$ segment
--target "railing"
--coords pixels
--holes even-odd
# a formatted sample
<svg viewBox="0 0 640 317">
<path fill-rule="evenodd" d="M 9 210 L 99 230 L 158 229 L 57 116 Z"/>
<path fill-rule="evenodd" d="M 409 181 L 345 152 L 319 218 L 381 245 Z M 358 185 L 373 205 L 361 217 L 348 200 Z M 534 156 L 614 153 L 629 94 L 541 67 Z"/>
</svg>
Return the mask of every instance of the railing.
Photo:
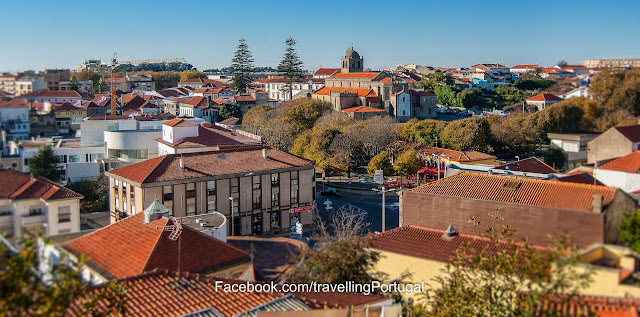
<svg viewBox="0 0 640 317">
<path fill-rule="evenodd" d="M 29 226 L 29 225 L 45 223 L 46 222 L 46 218 L 44 214 L 38 214 L 34 215 L 23 215 L 22 218 L 22 226 Z"/>
</svg>

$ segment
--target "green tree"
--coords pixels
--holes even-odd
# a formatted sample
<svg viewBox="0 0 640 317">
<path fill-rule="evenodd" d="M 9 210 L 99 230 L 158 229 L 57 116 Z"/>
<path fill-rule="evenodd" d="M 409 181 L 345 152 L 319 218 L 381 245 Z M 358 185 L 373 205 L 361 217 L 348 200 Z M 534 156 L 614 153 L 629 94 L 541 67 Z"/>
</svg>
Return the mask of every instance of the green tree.
<svg viewBox="0 0 640 317">
<path fill-rule="evenodd" d="M 240 108 L 236 103 L 226 102 L 220 107 L 220 108 L 218 116 L 218 120 L 221 121 L 234 117 L 237 118 L 241 118 L 242 116 L 242 112 Z"/>
<path fill-rule="evenodd" d="M 230 67 L 233 74 L 232 82 L 231 87 L 238 90 L 242 92 L 246 92 L 249 85 L 253 80 L 251 76 L 251 72 L 253 71 L 253 63 L 254 61 L 244 38 L 241 38 L 238 45 L 235 53 Z"/>
<path fill-rule="evenodd" d="M 24 231 L 19 243 L 21 250 L 12 250 L 0 242 L 0 316 L 64 316 L 67 309 L 72 305 L 81 315 L 92 316 L 103 316 L 120 315 L 125 313 L 125 300 L 124 295 L 126 291 L 122 283 L 111 282 L 99 291 L 94 290 L 89 283 L 84 281 L 80 273 L 83 267 L 82 258 L 79 262 L 67 261 L 64 257 L 54 264 L 46 265 L 39 260 L 40 250 L 48 241 L 40 235 Z"/>
<path fill-rule="evenodd" d="M 367 172 L 372 175 L 374 174 L 375 170 L 382 170 L 384 175 L 389 176 L 394 174 L 395 172 L 388 152 L 382 151 L 377 155 L 372 158 L 368 165 Z"/>
<path fill-rule="evenodd" d="M 484 118 L 476 117 L 452 121 L 443 129 L 441 135 L 443 145 L 447 148 L 463 151 L 472 150 L 483 152 L 488 151 L 488 147 L 491 142 L 491 130 L 489 122 Z"/>
<path fill-rule="evenodd" d="M 565 166 L 566 162 L 566 158 L 562 149 L 556 146 L 552 146 L 548 147 L 542 147 L 537 150 L 535 154 L 537 156 L 543 157 L 544 162 L 548 165 L 553 167 L 554 169 L 563 170 Z"/>
<path fill-rule="evenodd" d="M 542 250 L 530 244 L 526 239 L 519 244 L 512 238 L 516 232 L 512 227 L 506 226 L 497 227 L 497 221 L 504 220 L 496 214 L 489 214 L 493 221 L 480 238 L 486 243 L 464 243 L 453 254 L 450 262 L 446 264 L 443 274 L 435 279 L 435 286 L 429 290 L 426 297 L 431 316 L 563 316 L 565 312 L 556 310 L 564 302 L 573 298 L 589 285 L 592 271 L 577 268 L 578 255 L 567 235 L 559 235 L 549 239 L 547 248 Z M 481 225 L 475 215 L 471 220 L 475 225 Z M 553 294 L 562 294 L 566 296 L 551 296 Z"/>
<path fill-rule="evenodd" d="M 435 87 L 435 93 L 437 97 L 438 103 L 443 105 L 450 106 L 458 106 L 457 94 L 458 90 L 457 87 L 450 86 L 446 85 L 440 85 Z"/>
<path fill-rule="evenodd" d="M 281 61 L 277 67 L 277 71 L 283 78 L 287 79 L 285 90 L 289 95 L 289 100 L 293 99 L 293 94 L 292 83 L 296 80 L 302 78 L 303 72 L 303 67 L 302 69 L 303 62 L 301 61 L 295 48 L 296 41 L 290 37 L 285 42 L 286 45 L 285 52 Z"/>
<path fill-rule="evenodd" d="M 472 90 L 467 88 L 460 92 L 457 96 L 458 101 L 457 104 L 465 108 L 469 109 L 473 108 L 482 109 L 485 107 L 486 102 L 482 95 L 482 92 L 478 90 Z"/>
<path fill-rule="evenodd" d="M 79 86 L 77 81 L 73 75 L 69 83 L 67 88 L 68 90 L 77 91 L 79 90 Z"/>
<path fill-rule="evenodd" d="M 35 176 L 40 176 L 46 178 L 55 182 L 59 181 L 61 176 L 60 161 L 60 157 L 54 154 L 51 145 L 48 144 L 41 148 L 35 156 L 30 159 L 28 163 L 29 171 Z"/>
<path fill-rule="evenodd" d="M 394 168 L 397 174 L 406 176 L 409 175 L 415 175 L 420 167 L 420 162 L 417 153 L 413 150 L 409 150 L 402 153 L 395 161 Z"/>
<path fill-rule="evenodd" d="M 444 74 L 439 72 L 435 72 L 424 76 L 422 81 L 417 85 L 425 91 L 435 93 L 437 86 L 452 86 L 454 83 L 454 79 Z"/>
<path fill-rule="evenodd" d="M 180 82 L 185 82 L 192 79 L 201 78 L 207 78 L 207 77 L 206 73 L 195 70 L 185 70 L 180 73 Z"/>
<path fill-rule="evenodd" d="M 83 180 L 67 184 L 66 187 L 80 194 L 84 197 L 80 204 L 80 208 L 81 212 L 96 212 L 108 210 L 108 178 L 103 175 L 96 180 Z"/>
<path fill-rule="evenodd" d="M 640 209 L 639 209 L 632 213 L 626 213 L 620 224 L 620 235 L 619 240 L 629 247 L 632 251 L 640 253 Z"/>
<path fill-rule="evenodd" d="M 177 86 L 177 85 L 180 80 L 180 73 L 176 71 L 162 71 L 158 72 L 151 72 L 149 73 L 152 77 L 155 83 L 156 89 L 164 89 Z"/>
</svg>

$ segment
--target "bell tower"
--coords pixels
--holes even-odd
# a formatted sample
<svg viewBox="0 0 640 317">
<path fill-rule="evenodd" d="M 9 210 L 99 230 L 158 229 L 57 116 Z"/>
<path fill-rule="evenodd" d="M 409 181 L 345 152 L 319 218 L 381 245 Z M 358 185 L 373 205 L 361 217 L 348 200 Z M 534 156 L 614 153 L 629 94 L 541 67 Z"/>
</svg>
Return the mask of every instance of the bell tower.
<svg viewBox="0 0 640 317">
<path fill-rule="evenodd" d="M 347 73 L 362 72 L 364 68 L 363 65 L 363 59 L 351 46 L 346 52 L 345 56 L 341 60 L 341 73 Z"/>
</svg>

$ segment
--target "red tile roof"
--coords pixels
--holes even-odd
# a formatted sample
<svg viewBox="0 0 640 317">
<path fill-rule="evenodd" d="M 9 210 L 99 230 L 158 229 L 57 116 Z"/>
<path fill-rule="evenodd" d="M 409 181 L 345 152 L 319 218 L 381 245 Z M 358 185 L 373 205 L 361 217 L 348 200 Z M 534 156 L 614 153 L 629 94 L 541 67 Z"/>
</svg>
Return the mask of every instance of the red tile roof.
<svg viewBox="0 0 640 317">
<path fill-rule="evenodd" d="M 319 90 L 313 93 L 316 95 L 330 95 L 331 92 L 339 92 L 343 93 L 344 92 L 357 93 L 359 97 L 365 97 L 369 96 L 374 97 L 378 95 L 371 89 L 346 88 L 334 87 L 324 87 Z"/>
<path fill-rule="evenodd" d="M 558 171 L 543 162 L 535 157 L 528 158 L 506 164 L 500 165 L 494 168 L 498 169 L 514 171 L 534 173 L 545 174 L 559 173 Z"/>
<path fill-rule="evenodd" d="M 0 98 L 4 98 L 13 97 L 13 95 L 8 93 L 8 92 L 1 90 L 0 91 Z"/>
<path fill-rule="evenodd" d="M 600 186 L 544 180 L 464 172 L 411 189 L 416 192 L 464 198 L 485 200 L 536 206 L 566 209 L 591 212 L 594 194 L 599 194 L 603 196 L 603 211 L 611 203 L 617 193 L 617 188 Z"/>
<path fill-rule="evenodd" d="M 532 97 L 531 97 L 525 100 L 536 101 L 558 101 L 563 100 L 563 99 L 553 94 L 545 93 Z"/>
<path fill-rule="evenodd" d="M 363 106 L 358 106 L 354 107 L 342 110 L 344 112 L 380 112 L 384 113 L 386 111 L 383 109 L 381 109 Z"/>
<path fill-rule="evenodd" d="M 628 126 L 614 127 L 614 129 L 615 129 L 625 137 L 632 142 L 640 142 L 640 125 L 630 125 L 632 126 Z"/>
<path fill-rule="evenodd" d="M 188 101 L 184 103 L 190 105 L 197 107 L 202 106 L 208 106 L 208 98 L 201 96 L 197 96 L 188 100 Z"/>
<path fill-rule="evenodd" d="M 110 170 L 108 174 L 122 177 L 138 183 L 149 183 L 211 176 L 264 171 L 303 166 L 314 166 L 314 162 L 279 150 L 261 146 L 244 146 L 239 148 L 197 153 L 172 154 L 151 159 Z M 182 158 L 186 168 L 180 168 L 177 161 Z M 267 159 L 262 157 L 262 148 L 267 148 Z"/>
<path fill-rule="evenodd" d="M 238 118 L 232 117 L 227 119 L 226 119 L 222 121 L 218 122 L 219 124 L 228 125 L 234 125 L 238 124 L 238 123 L 240 119 Z"/>
<path fill-rule="evenodd" d="M 42 89 L 40 90 L 35 91 L 25 94 L 21 95 L 21 97 L 43 97 L 66 98 L 76 98 L 81 99 L 81 95 L 76 91 L 71 90 L 61 91 L 52 91 L 48 89 Z"/>
<path fill-rule="evenodd" d="M 247 95 L 237 95 L 233 97 L 237 102 L 255 102 L 255 98 L 253 96 Z"/>
<path fill-rule="evenodd" d="M 62 104 L 53 106 L 55 107 L 55 112 L 62 111 L 81 111 L 85 110 L 85 109 L 78 107 L 72 105 L 68 103 L 64 103 Z"/>
<path fill-rule="evenodd" d="M 14 98 L 16 99 L 4 100 L 0 100 L 0 108 L 28 108 L 28 106 L 26 100 L 22 98 Z"/>
<path fill-rule="evenodd" d="M 84 255 L 88 260 L 87 265 L 107 277 L 125 278 L 156 269 L 178 270 L 178 241 L 169 240 L 170 231 L 162 231 L 162 227 L 173 225 L 173 219 L 162 217 L 147 224 L 144 223 L 144 213 L 140 212 L 108 226 L 67 242 L 61 246 L 76 255 Z M 249 260 L 249 254 L 219 240 L 187 226 L 183 226 L 181 236 L 180 265 L 182 271 L 191 272 L 205 272 L 214 268 L 218 269 L 234 265 Z"/>
<path fill-rule="evenodd" d="M 127 316 L 184 316 L 192 313 L 211 308 L 225 317 L 240 316 L 247 311 L 281 298 L 285 294 L 269 292 L 225 292 L 223 287 L 216 287 L 216 281 L 221 281 L 225 283 L 247 283 L 242 281 L 224 279 L 196 274 L 170 272 L 165 270 L 159 270 L 130 277 L 122 280 L 127 290 L 125 294 L 125 304 Z M 74 316 L 85 316 L 81 301 L 77 301 L 67 310 L 65 315 Z M 98 309 L 104 309 L 107 303 L 103 301 L 98 301 Z"/>
<path fill-rule="evenodd" d="M 342 69 L 338 68 L 319 68 L 314 74 L 314 75 L 321 76 L 327 76 L 332 75 L 335 73 L 340 73 Z"/>
<path fill-rule="evenodd" d="M 373 236 L 372 241 L 372 245 L 376 249 L 434 261 L 447 263 L 451 262 L 454 252 L 464 244 L 469 243 L 472 248 L 476 249 L 491 248 L 487 250 L 493 252 L 504 251 L 518 246 L 518 244 L 509 244 L 505 243 L 501 246 L 491 242 L 485 238 L 478 236 L 459 233 L 458 235 L 450 238 L 444 238 L 445 230 L 435 229 L 418 226 L 410 225 L 393 229 Z"/>
<path fill-rule="evenodd" d="M 437 96 L 433 93 L 432 93 L 424 91 L 409 90 L 409 92 L 411 95 L 420 96 Z"/>
<path fill-rule="evenodd" d="M 0 168 L 0 198 L 15 199 L 26 199 L 39 198 L 45 200 L 67 199 L 74 198 L 83 198 L 80 194 L 58 185 L 44 178 L 38 177 L 33 177 L 27 174 L 18 172 L 13 170 Z"/>
<path fill-rule="evenodd" d="M 558 312 L 562 312 L 561 316 L 573 317 L 584 316 L 607 317 L 636 317 L 640 316 L 640 301 L 636 298 L 624 298 L 597 296 L 580 295 L 569 298 L 567 295 L 553 294 L 548 301 L 545 301 L 545 308 Z"/>
<path fill-rule="evenodd" d="M 382 73 L 379 72 L 357 72 L 353 73 L 339 73 L 335 74 L 329 78 L 369 78 L 373 79 L 377 77 Z"/>
<path fill-rule="evenodd" d="M 357 293 L 335 292 L 298 292 L 293 293 L 294 297 L 304 301 L 310 307 L 314 309 L 341 308 L 347 308 L 368 305 L 372 305 L 389 300 L 389 298 L 376 295 L 366 295 Z"/>
<path fill-rule="evenodd" d="M 441 148 L 428 146 L 424 146 L 417 149 L 418 153 L 428 156 L 430 156 L 434 154 L 439 155 L 444 154 L 444 156 L 449 157 L 451 161 L 459 162 L 460 163 L 480 161 L 489 160 L 494 160 L 498 158 L 495 156 L 476 151 L 460 151 Z"/>
<path fill-rule="evenodd" d="M 599 169 L 619 171 L 629 173 L 640 173 L 640 150 L 637 150 L 629 154 L 621 157 L 620 157 L 609 162 L 601 166 L 596 167 Z"/>
<path fill-rule="evenodd" d="M 166 125 L 172 127 L 181 127 L 196 126 L 196 124 L 180 118 L 176 118 L 162 123 L 164 125 Z"/>
<path fill-rule="evenodd" d="M 594 178 L 591 173 L 585 172 L 575 172 L 577 173 L 572 173 L 566 176 L 560 176 L 557 178 L 551 179 L 554 180 L 564 182 L 578 183 L 585 184 L 600 185 L 604 185 L 604 184 Z"/>
<path fill-rule="evenodd" d="M 225 87 L 229 87 L 229 85 L 218 81 L 205 78 L 194 78 L 196 79 L 191 79 L 180 83 L 185 84 L 191 84 L 195 83 L 206 84 L 210 85 L 212 87 L 220 88 Z"/>
<path fill-rule="evenodd" d="M 512 67 L 510 68 L 512 69 L 532 69 L 539 68 L 541 67 L 536 64 L 518 64 L 520 65 L 516 65 Z"/>
<path fill-rule="evenodd" d="M 186 148 L 209 147 L 218 147 L 220 148 L 232 146 L 241 146 L 246 144 L 255 145 L 261 142 L 257 140 L 218 126 L 211 125 L 206 127 L 199 124 L 198 129 L 198 135 L 193 137 L 188 137 L 173 143 L 166 142 L 162 138 L 158 138 L 155 140 L 174 148 Z"/>
</svg>

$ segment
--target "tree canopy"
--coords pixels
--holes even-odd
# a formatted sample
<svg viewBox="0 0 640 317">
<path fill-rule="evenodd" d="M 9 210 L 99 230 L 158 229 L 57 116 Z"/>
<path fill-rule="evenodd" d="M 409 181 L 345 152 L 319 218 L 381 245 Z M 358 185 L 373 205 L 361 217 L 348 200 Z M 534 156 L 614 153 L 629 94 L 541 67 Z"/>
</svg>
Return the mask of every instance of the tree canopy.
<svg viewBox="0 0 640 317">
<path fill-rule="evenodd" d="M 242 111 L 239 105 L 235 103 L 230 102 L 226 102 L 220 107 L 218 115 L 218 120 L 221 121 L 234 117 L 237 118 L 241 118 L 242 116 Z"/>
<path fill-rule="evenodd" d="M 192 79 L 201 78 L 207 78 L 207 77 L 206 73 L 195 70 L 185 70 L 180 73 L 180 82 L 184 82 Z"/>
<path fill-rule="evenodd" d="M 254 61 L 244 38 L 241 38 L 231 63 L 230 70 L 233 74 L 231 87 L 242 92 L 246 92 L 249 85 L 253 80 L 251 75 Z"/>
<path fill-rule="evenodd" d="M 628 213 L 624 214 L 624 217 L 620 224 L 620 241 L 629 246 L 632 251 L 640 253 L 640 209 L 639 209 L 632 213 Z"/>
<path fill-rule="evenodd" d="M 29 171 L 35 176 L 40 176 L 46 178 L 55 182 L 59 181 L 62 174 L 59 164 L 60 164 L 60 157 L 54 154 L 53 150 L 51 145 L 47 144 L 37 152 L 37 153 L 34 157 L 30 158 L 28 163 Z"/>
<path fill-rule="evenodd" d="M 303 62 L 301 61 L 295 48 L 296 41 L 290 37 L 285 42 L 286 45 L 285 52 L 282 59 L 277 67 L 277 71 L 283 78 L 287 79 L 287 84 L 285 89 L 289 96 L 290 101 L 293 97 L 292 83 L 297 79 L 302 78 L 303 72 Z"/>
</svg>

